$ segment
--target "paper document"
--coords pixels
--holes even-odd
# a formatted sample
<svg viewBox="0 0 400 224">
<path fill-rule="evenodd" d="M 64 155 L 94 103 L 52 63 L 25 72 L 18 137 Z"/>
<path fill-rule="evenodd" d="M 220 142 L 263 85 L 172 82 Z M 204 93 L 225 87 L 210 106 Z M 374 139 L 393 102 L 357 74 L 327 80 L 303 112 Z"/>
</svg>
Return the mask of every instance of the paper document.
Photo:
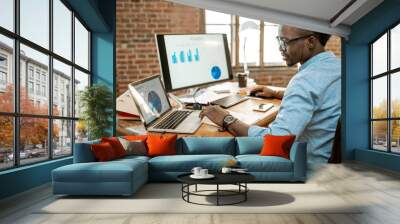
<svg viewBox="0 0 400 224">
<path fill-rule="evenodd" d="M 198 103 L 203 104 L 207 104 L 213 101 L 224 97 L 225 95 L 218 94 L 212 91 L 208 91 L 208 90 L 202 93 L 198 94 L 196 94 L 195 98 L 191 96 L 179 97 L 179 100 L 183 103 L 195 103 L 195 101 Z"/>
</svg>

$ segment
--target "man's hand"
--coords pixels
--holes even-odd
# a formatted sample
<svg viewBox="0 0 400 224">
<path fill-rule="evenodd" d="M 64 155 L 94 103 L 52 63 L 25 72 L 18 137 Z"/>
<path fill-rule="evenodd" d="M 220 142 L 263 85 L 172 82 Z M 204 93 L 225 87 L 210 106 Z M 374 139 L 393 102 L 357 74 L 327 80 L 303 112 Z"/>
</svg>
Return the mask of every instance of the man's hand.
<svg viewBox="0 0 400 224">
<path fill-rule="evenodd" d="M 202 111 L 199 116 L 202 118 L 205 116 L 209 118 L 210 120 L 216 124 L 221 127 L 223 126 L 223 119 L 226 118 L 224 117 L 230 113 L 219 106 L 206 106 Z"/>
<path fill-rule="evenodd" d="M 253 95 L 259 97 L 267 98 L 276 97 L 276 91 L 266 86 L 262 86 L 258 85 L 257 86 L 250 90 L 250 95 Z"/>
</svg>

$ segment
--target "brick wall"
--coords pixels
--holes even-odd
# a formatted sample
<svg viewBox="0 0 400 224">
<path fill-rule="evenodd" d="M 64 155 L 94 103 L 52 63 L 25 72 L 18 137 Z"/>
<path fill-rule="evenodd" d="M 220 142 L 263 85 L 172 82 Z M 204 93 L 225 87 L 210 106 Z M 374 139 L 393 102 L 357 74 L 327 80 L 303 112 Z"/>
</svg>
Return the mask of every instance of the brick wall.
<svg viewBox="0 0 400 224">
<path fill-rule="evenodd" d="M 337 36 L 331 36 L 331 37 L 327 43 L 325 47 L 325 49 L 330 51 L 334 52 L 336 56 L 340 58 L 341 56 L 341 38 Z"/>
<path fill-rule="evenodd" d="M 122 94 L 127 88 L 127 86 L 130 82 L 160 73 L 154 36 L 155 33 L 200 33 L 204 32 L 204 19 L 203 10 L 197 8 L 189 7 L 161 0 L 117 0 L 117 34 L 116 38 L 117 68 L 117 95 Z M 250 68 L 251 78 L 254 78 L 258 84 L 263 84 L 279 86 L 286 86 L 290 79 L 297 71 L 297 67 L 288 68 L 284 66 L 276 67 Z M 326 49 L 333 51 L 339 58 L 341 55 L 341 49 L 340 38 L 332 36 L 327 44 Z M 241 68 L 234 68 L 234 73 L 243 71 Z"/>
<path fill-rule="evenodd" d="M 155 33 L 199 33 L 203 32 L 203 10 L 176 4 L 161 0 L 117 0 L 117 17 L 116 21 L 117 25 L 116 43 L 117 65 L 117 95 L 122 94 L 127 88 L 127 86 L 130 82 L 156 74 L 160 74 L 160 72 L 154 36 Z"/>
</svg>

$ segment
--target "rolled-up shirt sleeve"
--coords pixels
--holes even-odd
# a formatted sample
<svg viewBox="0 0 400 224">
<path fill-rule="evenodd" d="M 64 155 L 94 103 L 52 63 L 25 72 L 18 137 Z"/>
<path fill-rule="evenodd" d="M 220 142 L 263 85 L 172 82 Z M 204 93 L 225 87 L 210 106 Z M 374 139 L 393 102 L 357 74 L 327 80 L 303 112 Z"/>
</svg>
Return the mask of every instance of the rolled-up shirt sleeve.
<svg viewBox="0 0 400 224">
<path fill-rule="evenodd" d="M 313 87 L 304 79 L 299 79 L 295 80 L 292 80 L 286 91 L 278 113 L 276 118 L 267 128 L 263 128 L 258 126 L 251 126 L 248 130 L 248 136 L 263 136 L 267 134 L 278 135 L 294 135 L 299 136 L 303 132 L 307 125 L 310 121 L 312 117 L 316 107 L 316 100 L 318 95 L 313 92 Z"/>
</svg>

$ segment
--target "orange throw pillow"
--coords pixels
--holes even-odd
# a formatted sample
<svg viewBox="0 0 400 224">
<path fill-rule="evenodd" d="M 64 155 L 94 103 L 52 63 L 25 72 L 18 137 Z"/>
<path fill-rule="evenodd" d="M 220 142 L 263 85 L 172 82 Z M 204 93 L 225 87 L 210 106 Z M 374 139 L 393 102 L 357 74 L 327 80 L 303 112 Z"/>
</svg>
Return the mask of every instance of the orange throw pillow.
<svg viewBox="0 0 400 224">
<path fill-rule="evenodd" d="M 161 135 L 153 134 L 149 134 L 147 138 L 148 156 L 152 157 L 164 155 L 175 155 L 176 153 L 176 143 L 177 135 L 175 134 L 167 134 Z"/>
<path fill-rule="evenodd" d="M 125 157 L 126 155 L 126 150 L 125 150 L 117 137 L 103 137 L 101 140 L 101 142 L 107 142 L 111 145 L 114 150 L 115 154 L 116 154 L 117 158 Z"/>
<path fill-rule="evenodd" d="M 263 147 L 260 153 L 260 155 L 265 156 L 278 156 L 283 157 L 287 159 L 290 159 L 290 150 L 292 145 L 295 140 L 296 136 L 294 135 L 281 136 L 265 135 L 264 138 L 264 142 Z"/>
<path fill-rule="evenodd" d="M 103 162 L 104 161 L 109 161 L 117 158 L 117 157 L 113 148 L 111 144 L 107 142 L 103 142 L 98 144 L 93 144 L 91 145 L 91 149 L 97 161 Z"/>
<path fill-rule="evenodd" d="M 140 140 L 145 142 L 148 136 L 146 135 L 132 135 L 130 136 L 124 136 L 123 138 L 130 141 L 135 141 Z"/>
</svg>

